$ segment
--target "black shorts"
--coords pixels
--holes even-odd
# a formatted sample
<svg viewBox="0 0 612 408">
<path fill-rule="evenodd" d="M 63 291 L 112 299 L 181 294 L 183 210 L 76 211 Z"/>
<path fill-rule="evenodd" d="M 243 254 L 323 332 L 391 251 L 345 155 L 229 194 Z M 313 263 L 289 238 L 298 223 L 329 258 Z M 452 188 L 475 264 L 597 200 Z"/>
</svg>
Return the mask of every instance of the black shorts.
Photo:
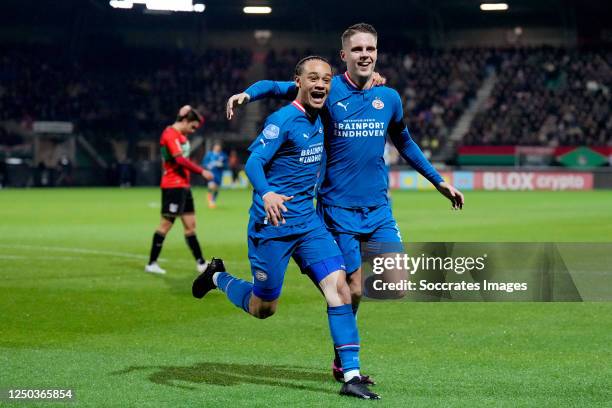
<svg viewBox="0 0 612 408">
<path fill-rule="evenodd" d="M 161 213 L 164 217 L 171 218 L 195 212 L 194 203 L 192 193 L 190 188 L 169 188 L 165 189 L 162 189 L 162 202 Z"/>
</svg>

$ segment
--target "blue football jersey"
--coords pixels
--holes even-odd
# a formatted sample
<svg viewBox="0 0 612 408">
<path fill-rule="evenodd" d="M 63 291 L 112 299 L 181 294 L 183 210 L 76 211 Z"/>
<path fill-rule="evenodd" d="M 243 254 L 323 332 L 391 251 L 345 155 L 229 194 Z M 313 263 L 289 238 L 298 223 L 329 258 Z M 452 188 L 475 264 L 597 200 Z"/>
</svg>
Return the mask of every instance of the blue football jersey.
<svg viewBox="0 0 612 408">
<path fill-rule="evenodd" d="M 323 203 L 345 207 L 353 207 L 376 206 L 386 203 L 387 199 L 386 193 L 388 188 L 384 158 L 384 151 L 387 132 L 391 123 L 400 123 L 403 117 L 403 109 L 399 94 L 393 89 L 386 87 L 376 87 L 365 90 L 359 90 L 346 75 L 334 76 L 330 94 L 327 100 L 327 114 L 329 118 L 325 123 L 327 160 L 325 176 L 320 187 L 320 198 Z"/>
<path fill-rule="evenodd" d="M 253 202 L 250 209 L 251 221 L 260 224 L 268 224 L 264 208 L 262 196 L 269 191 L 294 197 L 285 203 L 288 210 L 284 215 L 286 222 L 283 227 L 311 222 L 317 219 L 313 203 L 315 186 L 317 181 L 324 149 L 323 126 L 320 117 L 310 118 L 300 104 L 295 101 L 280 109 L 268 117 L 263 130 L 248 148 L 251 153 L 246 166 L 248 175 L 255 188 L 253 194 Z M 262 165 L 264 174 L 259 177 L 255 171 L 250 170 Z M 258 163 L 257 167 L 252 164 Z"/>
<path fill-rule="evenodd" d="M 324 204 L 348 208 L 374 207 L 387 203 L 388 178 L 384 160 L 384 150 L 387 133 L 402 156 L 418 171 L 434 184 L 443 180 L 411 138 L 403 120 L 403 108 L 400 96 L 394 89 L 385 86 L 381 86 L 360 90 L 346 74 L 334 76 L 325 109 L 321 112 L 325 129 L 325 149 L 326 157 L 325 174 L 320 186 L 318 197 Z M 245 91 L 253 101 L 269 96 L 279 96 L 290 95 L 295 92 L 295 84 L 291 82 L 259 81 Z"/>
</svg>

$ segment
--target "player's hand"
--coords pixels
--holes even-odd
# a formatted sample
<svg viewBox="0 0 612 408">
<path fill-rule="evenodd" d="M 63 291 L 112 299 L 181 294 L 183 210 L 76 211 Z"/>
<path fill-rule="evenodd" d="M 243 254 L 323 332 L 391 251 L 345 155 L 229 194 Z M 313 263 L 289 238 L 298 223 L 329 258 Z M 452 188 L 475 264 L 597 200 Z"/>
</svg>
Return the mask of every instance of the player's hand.
<svg viewBox="0 0 612 408">
<path fill-rule="evenodd" d="M 386 78 L 379 73 L 375 71 L 372 75 L 372 79 L 371 87 L 381 86 L 385 85 L 387 81 Z"/>
<path fill-rule="evenodd" d="M 464 197 L 462 193 L 451 185 L 445 182 L 440 182 L 436 187 L 440 193 L 446 197 L 450 200 L 452 204 L 452 208 L 455 210 L 461 210 L 464 204 Z"/>
<path fill-rule="evenodd" d="M 266 212 L 268 221 L 271 221 L 272 225 L 277 226 L 282 223 L 283 225 L 286 222 L 283 215 L 284 212 L 287 212 L 287 207 L 283 204 L 287 201 L 291 200 L 294 196 L 287 196 L 273 192 L 268 192 L 262 196 L 264 203 L 264 208 Z"/>
<path fill-rule="evenodd" d="M 226 106 L 226 115 L 228 120 L 231 120 L 234 114 L 233 109 L 238 106 L 248 103 L 250 99 L 249 95 L 243 92 L 243 93 L 232 95 L 228 100 Z"/>
<path fill-rule="evenodd" d="M 207 170 L 203 170 L 201 174 L 202 177 L 208 181 L 210 181 L 214 179 L 214 177 L 213 173 Z"/>
</svg>

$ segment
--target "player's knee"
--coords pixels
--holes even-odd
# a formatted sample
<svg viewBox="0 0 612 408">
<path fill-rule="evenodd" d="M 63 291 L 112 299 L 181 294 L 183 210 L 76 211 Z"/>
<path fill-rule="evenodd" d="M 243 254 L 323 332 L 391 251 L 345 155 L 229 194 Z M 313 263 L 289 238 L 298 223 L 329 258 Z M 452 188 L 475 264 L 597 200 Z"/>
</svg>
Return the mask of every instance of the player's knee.
<svg viewBox="0 0 612 408">
<path fill-rule="evenodd" d="M 174 219 L 167 218 L 163 218 L 157 230 L 157 232 L 161 233 L 162 235 L 166 235 L 171 229 L 173 225 Z"/>
<path fill-rule="evenodd" d="M 328 305 L 334 307 L 335 307 L 351 303 L 350 289 L 349 288 L 345 278 L 345 271 L 339 270 L 328 275 L 319 282 L 319 287 L 320 287 Z"/>
<path fill-rule="evenodd" d="M 193 221 L 184 224 L 184 231 L 185 235 L 192 235 L 196 233 L 196 225 L 195 221 Z"/>
</svg>

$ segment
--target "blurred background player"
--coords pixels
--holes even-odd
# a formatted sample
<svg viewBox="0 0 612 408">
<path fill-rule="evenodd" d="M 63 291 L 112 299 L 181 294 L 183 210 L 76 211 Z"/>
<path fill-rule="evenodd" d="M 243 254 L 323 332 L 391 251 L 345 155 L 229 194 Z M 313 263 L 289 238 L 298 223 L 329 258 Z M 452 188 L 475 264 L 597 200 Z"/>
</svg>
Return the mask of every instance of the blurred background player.
<svg viewBox="0 0 612 408">
<path fill-rule="evenodd" d="M 165 237 L 174 224 L 176 217 L 180 217 L 183 224 L 186 243 L 190 249 L 196 261 L 196 268 L 198 272 L 203 272 L 206 268 L 207 264 L 203 256 L 196 234 L 196 223 L 194 202 L 190 186 L 190 172 L 199 174 L 207 180 L 213 180 L 213 174 L 209 171 L 202 168 L 188 159 L 190 152 L 190 145 L 187 136 L 193 134 L 204 122 L 203 117 L 189 105 L 185 105 L 179 111 L 175 122 L 163 131 L 160 141 L 162 159 L 164 168 L 161 183 L 162 196 L 161 221 L 153 236 L 149 261 L 145 268 L 145 272 L 157 274 L 166 274 L 165 270 L 158 265 L 157 260 L 160 254 Z"/>
<path fill-rule="evenodd" d="M 223 151 L 221 142 L 215 142 L 211 151 L 207 152 L 202 161 L 202 166 L 211 172 L 214 178 L 208 182 L 208 196 L 207 194 L 209 208 L 216 208 L 216 202 L 222 182 L 223 172 L 227 167 L 227 163 L 228 161 L 227 156 Z"/>
<path fill-rule="evenodd" d="M 254 188 L 248 231 L 248 253 L 253 278 L 252 283 L 237 278 L 227 273 L 221 260 L 213 258 L 208 269 L 193 282 L 193 297 L 200 298 L 215 287 L 223 291 L 232 303 L 246 312 L 261 319 L 271 316 L 276 309 L 289 259 L 293 257 L 303 273 L 307 274 L 322 292 L 326 300 L 329 326 L 335 347 L 345 368 L 340 394 L 366 399 L 379 399 L 378 395 L 370 391 L 360 375 L 359 350 L 359 338 L 355 316 L 352 311 L 350 291 L 346 281 L 344 260 L 337 244 L 316 213 L 313 198 L 324 149 L 323 125 L 318 112 L 323 107 L 330 89 L 332 71 L 328 62 L 320 57 L 312 56 L 299 61 L 295 70 L 295 82 L 299 92 L 295 100 L 268 117 L 265 128 L 249 148 L 251 154 L 244 168 Z"/>
</svg>

